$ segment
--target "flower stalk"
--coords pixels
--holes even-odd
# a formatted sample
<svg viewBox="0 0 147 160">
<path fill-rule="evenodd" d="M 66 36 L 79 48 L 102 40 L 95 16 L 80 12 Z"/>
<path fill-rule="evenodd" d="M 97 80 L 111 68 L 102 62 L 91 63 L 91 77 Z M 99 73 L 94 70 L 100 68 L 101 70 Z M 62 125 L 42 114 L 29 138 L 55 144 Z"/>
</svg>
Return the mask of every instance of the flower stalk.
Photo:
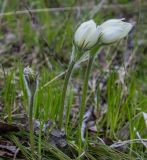
<svg viewBox="0 0 147 160">
<path fill-rule="evenodd" d="M 79 58 L 78 55 L 77 53 L 76 55 L 76 49 L 74 45 L 73 44 L 72 52 L 70 60 L 70 64 L 69 64 L 65 78 L 63 87 L 62 91 L 61 104 L 61 105 L 58 122 L 59 123 L 59 127 L 60 129 L 62 128 L 63 120 L 64 110 L 66 95 L 69 82 L 72 72 L 78 58 Z"/>
<path fill-rule="evenodd" d="M 75 64 L 75 62 L 73 59 L 69 65 L 66 76 L 65 77 L 64 83 L 62 91 L 61 104 L 61 106 L 59 116 L 59 126 L 60 130 L 62 128 L 63 118 L 64 110 L 65 102 L 66 94 L 68 86 L 68 85 L 71 75 L 73 69 Z"/>
<path fill-rule="evenodd" d="M 84 84 L 82 92 L 82 99 L 80 107 L 80 111 L 79 124 L 79 136 L 80 134 L 79 141 L 79 145 L 81 149 L 82 139 L 81 130 L 83 117 L 85 108 L 86 100 L 88 85 L 88 81 L 90 74 L 90 73 L 94 59 L 95 56 L 94 55 L 90 55 L 90 56 L 88 64 L 86 71 L 84 80 Z"/>
<path fill-rule="evenodd" d="M 30 137 L 30 141 L 31 149 L 33 158 L 34 160 L 34 134 L 33 119 L 33 112 L 34 98 L 37 88 L 38 84 L 38 80 L 37 76 L 31 68 L 28 67 L 24 68 L 24 74 L 23 72 L 25 87 L 27 91 L 28 99 L 29 115 L 28 119 L 29 123 Z"/>
<path fill-rule="evenodd" d="M 30 98 L 29 109 L 29 123 L 30 137 L 31 150 L 33 155 L 34 155 L 34 132 L 33 119 L 33 106 L 34 96 L 33 94 Z"/>
</svg>

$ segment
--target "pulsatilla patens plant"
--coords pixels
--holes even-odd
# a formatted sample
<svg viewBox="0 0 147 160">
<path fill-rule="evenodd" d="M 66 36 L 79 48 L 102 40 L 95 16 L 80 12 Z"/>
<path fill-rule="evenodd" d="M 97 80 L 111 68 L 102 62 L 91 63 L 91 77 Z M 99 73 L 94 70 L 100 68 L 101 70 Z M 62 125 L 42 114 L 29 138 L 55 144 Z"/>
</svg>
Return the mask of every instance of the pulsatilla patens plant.
<svg viewBox="0 0 147 160">
<path fill-rule="evenodd" d="M 31 147 L 32 155 L 34 155 L 34 137 L 33 133 L 34 135 L 33 122 L 33 112 L 34 98 L 38 85 L 38 79 L 37 75 L 30 67 L 26 67 L 25 69 L 24 67 L 23 75 L 24 79 L 25 87 L 27 91 L 28 98 L 28 102 L 29 118 L 28 116 L 29 122 L 30 137 L 30 141 Z"/>
<path fill-rule="evenodd" d="M 85 53 L 89 53 L 89 58 L 87 67 L 85 75 L 82 93 L 82 98 L 80 106 L 79 128 L 79 136 L 80 134 L 79 142 L 79 146 L 81 146 L 82 142 L 83 139 L 84 141 L 84 137 L 82 137 L 81 132 L 82 121 L 84 113 L 86 101 L 87 91 L 88 85 L 88 81 L 92 66 L 93 62 L 94 62 L 95 56 L 100 48 L 105 46 L 107 45 L 111 45 L 117 42 L 126 37 L 131 30 L 133 26 L 133 25 L 127 22 L 124 22 L 124 19 L 110 19 L 100 25 L 98 25 L 93 21 L 95 20 L 90 20 L 82 23 L 77 29 L 74 35 L 73 43 L 73 47 L 72 51 L 71 58 L 66 76 L 65 77 L 65 78 L 62 95 L 60 112 L 59 119 L 59 128 L 63 127 L 62 126 L 63 120 L 63 115 L 65 103 L 65 100 L 67 88 L 70 78 L 72 71 L 76 63 Z"/>
</svg>

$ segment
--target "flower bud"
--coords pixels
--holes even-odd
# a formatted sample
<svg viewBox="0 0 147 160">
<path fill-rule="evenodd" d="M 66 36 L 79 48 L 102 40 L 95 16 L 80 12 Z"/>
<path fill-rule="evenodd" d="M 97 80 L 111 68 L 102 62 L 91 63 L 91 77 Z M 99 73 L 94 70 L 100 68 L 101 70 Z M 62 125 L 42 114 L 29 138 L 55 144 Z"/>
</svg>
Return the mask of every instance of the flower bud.
<svg viewBox="0 0 147 160">
<path fill-rule="evenodd" d="M 133 26 L 132 24 L 122 21 L 125 19 L 113 19 L 109 20 L 105 22 L 101 25 L 100 24 L 101 34 L 100 42 L 103 44 L 109 44 L 114 43 L 122 39 L 128 35 L 128 34 L 131 30 Z"/>
<path fill-rule="evenodd" d="M 25 68 L 24 69 L 23 73 L 24 77 L 25 87 L 26 87 L 27 93 L 29 97 L 32 95 L 34 95 L 37 88 L 38 82 L 37 74 L 35 74 L 33 70 L 29 67 L 27 67 Z"/>
<path fill-rule="evenodd" d="M 74 37 L 74 43 L 79 49 L 88 50 L 92 48 L 97 42 L 100 34 L 99 26 L 97 26 L 95 22 L 92 20 L 88 20 L 90 21 L 87 21 L 81 24 L 76 31 Z"/>
<path fill-rule="evenodd" d="M 27 68 L 24 68 L 24 75 L 28 82 L 30 83 L 34 81 L 36 77 L 36 75 L 33 70 L 29 67 L 25 67 Z"/>
</svg>

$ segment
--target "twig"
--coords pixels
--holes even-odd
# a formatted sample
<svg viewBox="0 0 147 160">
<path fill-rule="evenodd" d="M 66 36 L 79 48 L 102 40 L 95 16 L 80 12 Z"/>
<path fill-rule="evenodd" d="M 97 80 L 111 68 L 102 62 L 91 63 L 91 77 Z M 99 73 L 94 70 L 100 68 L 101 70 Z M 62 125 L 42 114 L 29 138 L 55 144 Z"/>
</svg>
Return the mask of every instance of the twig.
<svg viewBox="0 0 147 160">
<path fill-rule="evenodd" d="M 62 12 L 74 10 L 77 11 L 80 9 L 81 10 L 93 9 L 94 7 L 95 6 L 90 7 L 92 6 L 84 7 L 86 6 L 76 6 L 74 7 L 67 7 L 53 8 L 49 8 L 37 9 L 33 9 L 29 11 L 32 13 L 48 12 Z M 110 5 L 105 5 L 101 6 L 101 9 L 107 9 L 111 10 L 116 9 L 114 10 L 118 9 L 116 10 L 121 9 L 128 9 L 133 8 L 134 10 L 134 6 L 136 8 L 135 6 L 138 4 L 134 2 L 135 3 L 123 4 L 117 4 L 113 5 L 112 3 L 112 5 L 108 4 Z M 25 10 L 19 11 L 20 10 L 16 11 L 15 11 L 3 13 L 0 14 L 0 17 L 3 16 L 20 15 L 25 14 L 29 14 L 28 11 L 29 10 Z M 141 5 L 144 6 L 145 9 L 147 5 L 147 3 L 145 3 Z"/>
<path fill-rule="evenodd" d="M 113 148 L 117 148 L 123 146 L 127 144 L 138 143 L 142 143 L 142 141 L 145 143 L 147 143 L 147 139 L 141 139 L 143 140 L 137 139 L 132 139 L 134 140 L 129 140 L 117 142 L 111 145 L 110 147 Z"/>
<path fill-rule="evenodd" d="M 68 72 L 67 71 L 66 69 L 65 71 L 55 77 L 51 80 L 41 87 L 41 90 L 50 85 L 55 81 L 59 79 Z M 88 60 L 88 55 L 84 55 L 84 56 L 80 58 L 80 60 L 75 64 L 75 68 L 76 67 L 82 63 Z"/>
<path fill-rule="evenodd" d="M 136 132 L 137 137 L 139 138 L 143 145 L 147 148 L 147 143 L 144 142 L 141 137 L 139 133 L 135 127 L 134 129 Z"/>
<path fill-rule="evenodd" d="M 85 140 L 85 136 L 84 138 L 86 127 L 87 129 L 87 123 L 88 121 L 91 117 L 93 113 L 93 109 L 92 105 L 89 109 L 84 115 L 81 128 L 81 136 L 83 143 Z"/>
<path fill-rule="evenodd" d="M 52 83 L 60 78 L 65 74 L 66 74 L 67 70 L 65 70 L 65 71 L 58 75 L 54 78 L 41 87 L 41 90 L 48 86 Z"/>
<path fill-rule="evenodd" d="M 90 18 L 93 18 L 96 13 L 101 9 L 106 1 L 107 0 L 101 0 L 101 2 L 97 5 L 94 7 L 93 8 L 90 14 Z"/>
</svg>

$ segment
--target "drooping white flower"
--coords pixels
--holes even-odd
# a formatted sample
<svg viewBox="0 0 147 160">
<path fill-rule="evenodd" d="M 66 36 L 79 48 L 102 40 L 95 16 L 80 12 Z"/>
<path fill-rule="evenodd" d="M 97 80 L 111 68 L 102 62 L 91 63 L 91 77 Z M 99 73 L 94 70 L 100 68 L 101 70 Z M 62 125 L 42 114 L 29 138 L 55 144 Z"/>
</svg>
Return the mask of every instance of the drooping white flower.
<svg viewBox="0 0 147 160">
<path fill-rule="evenodd" d="M 100 34 L 99 26 L 97 26 L 95 22 L 92 20 L 88 20 L 90 21 L 87 21 L 81 24 L 76 31 L 74 37 L 74 43 L 78 48 L 86 50 L 91 49 L 97 42 L 99 38 Z"/>
<path fill-rule="evenodd" d="M 101 32 L 101 36 L 100 40 L 102 44 L 109 44 L 114 43 L 122 39 L 127 36 L 131 29 L 132 29 L 133 25 L 130 23 L 122 21 L 125 19 L 110 19 L 112 20 L 108 20 L 100 25 Z"/>
</svg>

